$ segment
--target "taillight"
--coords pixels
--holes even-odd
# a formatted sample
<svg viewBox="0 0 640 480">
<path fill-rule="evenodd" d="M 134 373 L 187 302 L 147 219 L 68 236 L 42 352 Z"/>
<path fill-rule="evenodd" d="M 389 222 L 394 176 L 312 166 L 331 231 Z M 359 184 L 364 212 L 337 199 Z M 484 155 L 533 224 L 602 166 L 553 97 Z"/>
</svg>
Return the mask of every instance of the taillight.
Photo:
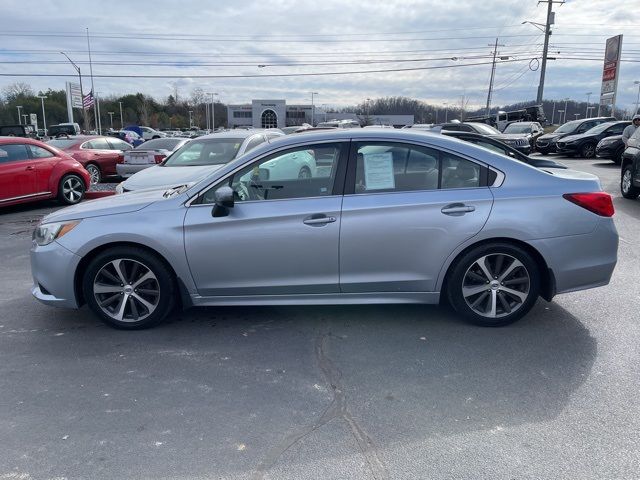
<svg viewBox="0 0 640 480">
<path fill-rule="evenodd" d="M 165 155 L 154 155 L 155 163 L 158 164 L 162 162 L 166 157 Z"/>
<path fill-rule="evenodd" d="M 580 193 L 564 194 L 563 198 L 598 215 L 606 217 L 612 217 L 614 214 L 614 208 L 612 198 L 608 193 L 602 192 L 593 192 L 589 193 Z"/>
</svg>

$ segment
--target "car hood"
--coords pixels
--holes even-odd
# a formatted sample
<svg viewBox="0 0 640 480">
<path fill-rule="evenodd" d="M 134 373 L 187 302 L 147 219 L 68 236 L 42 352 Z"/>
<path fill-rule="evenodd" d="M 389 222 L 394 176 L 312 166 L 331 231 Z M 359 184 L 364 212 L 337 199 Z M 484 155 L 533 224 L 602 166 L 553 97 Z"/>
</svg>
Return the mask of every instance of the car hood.
<svg viewBox="0 0 640 480">
<path fill-rule="evenodd" d="M 224 165 L 186 166 L 176 167 L 156 165 L 141 171 L 133 175 L 122 184 L 123 188 L 129 191 L 148 189 L 166 189 L 185 184 L 193 184 L 201 180 L 209 174 L 221 168 Z"/>
<path fill-rule="evenodd" d="M 164 190 L 153 190 L 144 192 L 110 196 L 84 202 L 55 211 L 43 218 L 42 223 L 62 221 L 126 213 L 132 212 L 140 210 L 157 201 L 164 199 Z"/>
<path fill-rule="evenodd" d="M 548 134 L 544 134 L 538 137 L 538 140 L 553 140 L 562 137 L 567 134 L 559 133 L 546 133 Z"/>
<path fill-rule="evenodd" d="M 564 137 L 562 137 L 562 141 L 566 143 L 582 139 L 589 137 L 591 137 L 591 135 L 581 134 L 575 134 L 573 135 L 568 135 Z"/>
<path fill-rule="evenodd" d="M 527 139 L 532 135 L 530 134 L 509 134 L 501 133 L 503 134 L 499 134 L 493 135 L 493 138 L 500 139 L 514 140 L 521 139 Z"/>
</svg>

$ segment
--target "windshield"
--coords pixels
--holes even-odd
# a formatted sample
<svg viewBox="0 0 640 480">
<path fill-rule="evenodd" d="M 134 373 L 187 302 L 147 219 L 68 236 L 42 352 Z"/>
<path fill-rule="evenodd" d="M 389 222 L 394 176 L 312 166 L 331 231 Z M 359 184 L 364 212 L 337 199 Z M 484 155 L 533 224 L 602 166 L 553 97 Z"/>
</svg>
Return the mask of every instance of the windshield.
<svg viewBox="0 0 640 480">
<path fill-rule="evenodd" d="M 149 140 L 140 145 L 135 149 L 142 150 L 148 150 L 152 149 L 159 150 L 167 150 L 172 151 L 179 144 L 184 141 L 183 139 L 177 138 L 162 138 L 160 139 L 155 139 Z"/>
<path fill-rule="evenodd" d="M 243 138 L 219 138 L 215 139 L 209 139 L 195 140 L 190 142 L 175 152 L 164 164 L 164 166 L 189 166 L 220 165 L 225 164 L 234 159 L 238 151 L 244 140 Z"/>
<path fill-rule="evenodd" d="M 495 134 L 500 134 L 501 132 L 493 127 L 490 126 L 485 124 L 475 123 L 474 122 L 473 127 L 478 133 L 494 135 Z"/>
<path fill-rule="evenodd" d="M 533 128 L 529 125 L 517 124 L 510 124 L 505 128 L 504 133 L 517 133 L 515 134 L 524 133 L 531 133 Z"/>
<path fill-rule="evenodd" d="M 577 128 L 581 122 L 582 121 L 572 121 L 566 123 L 558 128 L 554 133 L 570 133 L 577 129 Z"/>
<path fill-rule="evenodd" d="M 54 139 L 47 142 L 46 143 L 56 148 L 64 150 L 70 148 L 70 147 L 79 142 L 75 139 Z"/>
<path fill-rule="evenodd" d="M 616 122 L 607 122 L 603 123 L 593 127 L 585 132 L 587 134 L 599 134 L 603 132 L 608 128 L 614 124 Z"/>
</svg>

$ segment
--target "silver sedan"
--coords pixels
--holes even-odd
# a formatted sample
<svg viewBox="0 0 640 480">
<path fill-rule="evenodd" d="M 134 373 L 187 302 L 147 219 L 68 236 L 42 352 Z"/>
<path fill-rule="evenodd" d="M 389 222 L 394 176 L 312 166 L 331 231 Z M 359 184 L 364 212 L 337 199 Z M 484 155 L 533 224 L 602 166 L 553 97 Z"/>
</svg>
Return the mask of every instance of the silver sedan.
<svg viewBox="0 0 640 480">
<path fill-rule="evenodd" d="M 48 215 L 35 230 L 31 256 L 34 296 L 45 304 L 76 308 L 86 303 L 95 314 L 111 326 L 128 329 L 148 327 L 161 321 L 177 306 L 340 304 L 369 303 L 450 303 L 459 314 L 482 326 L 508 325 L 526 314 L 540 296 L 549 301 L 557 294 L 608 284 L 616 263 L 618 236 L 614 226 L 612 198 L 602 191 L 596 176 L 569 170 L 545 171 L 468 143 L 439 135 L 384 129 L 334 131 L 287 137 L 263 145 L 213 172 L 193 186 L 119 195 L 70 207 Z M 302 157 L 313 160 L 315 167 L 302 176 L 296 163 Z M 280 174 L 273 176 L 273 165 L 278 163 Z"/>
</svg>

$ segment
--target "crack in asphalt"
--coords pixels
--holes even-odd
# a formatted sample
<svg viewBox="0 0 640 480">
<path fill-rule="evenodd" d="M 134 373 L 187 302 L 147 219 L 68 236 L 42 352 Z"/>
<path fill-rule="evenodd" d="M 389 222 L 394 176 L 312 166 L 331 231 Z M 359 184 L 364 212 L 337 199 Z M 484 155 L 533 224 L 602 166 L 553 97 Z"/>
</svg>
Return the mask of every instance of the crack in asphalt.
<svg viewBox="0 0 640 480">
<path fill-rule="evenodd" d="M 314 349 L 317 362 L 326 382 L 330 387 L 333 397 L 330 403 L 319 418 L 311 424 L 302 427 L 296 431 L 285 436 L 282 441 L 272 448 L 257 466 L 252 480 L 263 480 L 266 474 L 281 456 L 297 443 L 334 419 L 342 420 L 347 424 L 360 452 L 363 456 L 374 480 L 385 480 L 389 478 L 388 472 L 378 453 L 375 445 L 371 438 L 353 417 L 348 408 L 346 396 L 341 381 L 343 375 L 326 354 L 327 342 L 332 335 L 328 333 L 322 333 L 316 337 Z"/>
</svg>

